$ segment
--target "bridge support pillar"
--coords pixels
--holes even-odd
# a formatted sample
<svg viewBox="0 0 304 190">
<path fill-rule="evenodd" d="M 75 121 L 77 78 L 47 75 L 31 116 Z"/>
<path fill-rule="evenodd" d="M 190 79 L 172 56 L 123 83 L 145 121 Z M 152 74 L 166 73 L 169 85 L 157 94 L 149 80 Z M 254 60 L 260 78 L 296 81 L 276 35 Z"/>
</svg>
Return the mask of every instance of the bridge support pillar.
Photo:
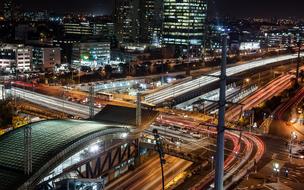
<svg viewBox="0 0 304 190">
<path fill-rule="evenodd" d="M 137 149 L 137 151 L 136 156 L 134 161 L 135 167 L 141 164 L 140 157 L 140 145 L 139 141 L 140 143 L 139 139 L 136 139 L 134 143 L 136 143 Z"/>
</svg>

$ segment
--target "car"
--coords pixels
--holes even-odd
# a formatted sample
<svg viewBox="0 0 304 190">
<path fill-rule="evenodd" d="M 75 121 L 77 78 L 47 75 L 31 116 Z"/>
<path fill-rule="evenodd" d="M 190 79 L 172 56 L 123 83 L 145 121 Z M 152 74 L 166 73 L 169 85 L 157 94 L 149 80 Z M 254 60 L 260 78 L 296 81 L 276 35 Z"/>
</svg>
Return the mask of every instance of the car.
<svg viewBox="0 0 304 190">
<path fill-rule="evenodd" d="M 299 107 L 297 110 L 298 114 L 302 114 L 303 112 L 301 108 Z"/>
<path fill-rule="evenodd" d="M 195 133 L 190 133 L 191 136 L 195 138 L 199 138 L 198 139 L 202 138 L 202 134 L 201 134 L 197 132 L 193 132 Z"/>
<path fill-rule="evenodd" d="M 299 153 L 293 153 L 292 156 L 293 158 L 300 159 L 304 159 L 304 155 Z"/>
<path fill-rule="evenodd" d="M 173 125 L 175 126 L 172 126 L 172 129 L 176 131 L 180 131 L 181 129 L 181 127 L 177 126 Z"/>
<path fill-rule="evenodd" d="M 295 122 L 296 124 L 297 119 L 295 118 L 293 118 L 289 121 L 294 124 Z"/>
<path fill-rule="evenodd" d="M 74 119 L 74 117 L 75 116 L 71 115 L 66 116 L 70 119 Z"/>
<path fill-rule="evenodd" d="M 188 130 L 184 128 L 181 128 L 179 131 L 183 133 L 188 133 Z"/>
<path fill-rule="evenodd" d="M 88 98 L 86 98 L 82 100 L 81 103 L 84 104 L 88 103 Z"/>
<path fill-rule="evenodd" d="M 95 105 L 94 103 L 95 107 L 100 108 L 102 108 L 103 105 L 99 103 L 95 103 Z"/>
</svg>

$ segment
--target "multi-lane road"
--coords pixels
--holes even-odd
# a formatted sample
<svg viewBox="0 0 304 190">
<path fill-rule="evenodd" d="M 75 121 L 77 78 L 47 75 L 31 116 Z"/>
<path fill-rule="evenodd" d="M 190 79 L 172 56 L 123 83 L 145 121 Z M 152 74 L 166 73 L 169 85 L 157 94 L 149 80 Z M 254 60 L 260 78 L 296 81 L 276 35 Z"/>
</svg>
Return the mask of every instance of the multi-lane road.
<svg viewBox="0 0 304 190">
<path fill-rule="evenodd" d="M 153 93 L 149 94 L 145 96 L 145 101 L 149 103 L 157 105 L 162 103 L 169 99 L 177 97 L 202 87 L 206 86 L 215 82 L 219 80 L 220 79 L 212 76 L 204 76 L 185 82 L 173 85 Z M 291 55 L 288 55 L 280 56 L 273 58 L 262 59 L 253 61 L 243 64 L 228 68 L 227 71 L 227 76 L 232 76 L 237 74 L 243 72 L 258 68 L 264 66 L 272 64 L 278 62 L 291 60 L 296 58 L 298 56 L 295 54 Z M 220 75 L 220 71 L 215 72 L 209 74 L 211 75 L 218 76 Z M 304 54 L 300 55 L 303 56 Z"/>
<path fill-rule="evenodd" d="M 22 89 L 13 87 L 11 92 L 13 96 L 21 98 L 25 100 L 44 107 L 61 112 L 67 113 L 72 115 L 81 117 L 82 118 L 88 118 L 89 116 L 89 106 L 76 103 L 62 99 L 54 97 L 41 94 L 27 90 Z M 95 113 L 98 113 L 101 109 L 96 108 L 94 109 Z"/>
<path fill-rule="evenodd" d="M 247 170 L 251 169 L 262 157 L 265 151 L 265 147 L 261 139 L 249 133 L 243 133 L 242 138 L 237 133 L 226 131 L 225 136 L 226 140 L 232 142 L 233 147 L 231 150 L 226 148 L 226 154 L 224 166 L 225 174 L 224 180 L 228 182 L 226 184 L 230 186 L 241 179 L 247 172 Z M 214 138 L 216 137 L 216 130 L 213 128 L 206 129 L 201 126 L 201 122 L 191 119 L 180 118 L 179 116 L 171 115 L 162 115 L 157 119 L 157 123 L 165 125 L 178 126 L 184 129 L 188 130 L 188 133 L 194 132 L 198 132 Z M 193 186 L 193 189 L 206 189 L 212 182 L 214 178 L 215 172 L 211 171 L 208 175 L 203 178 Z M 241 170 L 243 172 L 237 172 Z M 236 175 L 234 174 L 239 173 Z"/>
<path fill-rule="evenodd" d="M 161 189 L 161 172 L 159 160 L 158 156 L 153 156 L 151 159 L 144 163 L 133 171 L 127 173 L 119 178 L 108 185 L 106 185 L 106 190 L 110 190 L 114 189 L 119 190 L 154 190 Z M 165 156 L 166 162 L 164 166 L 164 170 L 165 182 L 166 184 L 171 181 L 174 177 L 182 172 L 189 167 L 190 167 L 192 163 L 181 159 L 169 156 Z"/>
<path fill-rule="evenodd" d="M 242 101 L 241 101 L 239 105 L 235 105 L 228 109 L 226 115 L 226 119 L 229 121 L 234 121 L 239 119 L 240 118 L 240 114 L 244 111 L 249 110 L 267 100 L 274 96 L 279 94 L 292 85 L 291 79 L 295 76 L 288 74 L 280 77 L 274 80 L 269 83 L 264 87 L 260 89 L 252 95 Z"/>
<path fill-rule="evenodd" d="M 300 88 L 302 89 L 299 89 L 297 93 L 294 96 L 290 98 L 290 100 L 282 104 L 275 110 L 275 115 L 274 113 L 275 119 L 280 120 L 282 120 L 283 122 L 284 118 L 283 117 L 286 111 L 292 107 L 292 106 L 297 105 L 303 100 L 304 96 L 304 88 Z"/>
</svg>

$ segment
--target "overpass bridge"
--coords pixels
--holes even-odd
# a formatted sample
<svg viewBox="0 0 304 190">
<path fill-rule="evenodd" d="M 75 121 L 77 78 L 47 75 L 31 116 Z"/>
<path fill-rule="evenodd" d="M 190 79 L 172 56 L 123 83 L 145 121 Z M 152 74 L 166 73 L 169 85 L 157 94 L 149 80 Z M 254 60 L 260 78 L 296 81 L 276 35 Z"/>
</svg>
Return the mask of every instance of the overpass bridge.
<svg viewBox="0 0 304 190">
<path fill-rule="evenodd" d="M 166 102 L 176 99 L 181 99 L 188 100 L 182 97 L 185 96 L 190 96 L 190 99 L 195 97 L 201 95 L 201 90 L 219 81 L 220 71 L 209 73 L 209 76 L 202 76 L 198 78 L 188 81 L 176 84 L 160 90 L 147 95 L 143 98 L 147 102 L 156 105 L 161 105 Z M 241 73 L 250 71 L 274 64 L 280 62 L 292 61 L 292 60 L 297 58 L 297 54 L 290 55 L 284 55 L 271 58 L 260 59 L 235 66 L 227 68 L 227 76 L 233 76 Z M 300 57 L 304 56 L 303 52 Z"/>
</svg>

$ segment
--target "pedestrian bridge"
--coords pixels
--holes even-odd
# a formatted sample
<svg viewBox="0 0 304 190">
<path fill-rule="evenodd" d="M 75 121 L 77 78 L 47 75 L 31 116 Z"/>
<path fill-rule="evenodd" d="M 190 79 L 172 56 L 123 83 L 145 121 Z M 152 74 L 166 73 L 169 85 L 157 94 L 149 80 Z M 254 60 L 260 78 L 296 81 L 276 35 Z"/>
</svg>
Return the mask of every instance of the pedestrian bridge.
<svg viewBox="0 0 304 190">
<path fill-rule="evenodd" d="M 124 142 L 126 138 L 134 139 L 131 133 L 132 127 L 127 125 L 119 124 L 111 122 L 93 121 L 59 120 L 50 120 L 30 124 L 26 126 L 7 133 L 0 137 L 0 190 L 25 189 L 34 189 L 36 185 L 59 174 L 72 165 L 80 162 L 91 157 L 95 154 L 100 154 L 99 149 L 105 149 L 114 145 L 117 141 Z M 31 128 L 31 141 L 30 145 L 25 146 L 24 140 L 25 130 Z M 24 150 L 30 150 L 32 156 L 28 157 L 29 153 Z M 120 156 L 118 161 L 123 161 L 124 157 Z M 31 170 L 26 166 L 30 162 Z M 118 146 L 127 149 L 127 145 L 123 146 Z M 133 151 L 128 148 L 129 154 Z M 113 160 L 111 166 L 115 167 Z M 98 148 L 99 143 L 103 145 Z"/>
</svg>

